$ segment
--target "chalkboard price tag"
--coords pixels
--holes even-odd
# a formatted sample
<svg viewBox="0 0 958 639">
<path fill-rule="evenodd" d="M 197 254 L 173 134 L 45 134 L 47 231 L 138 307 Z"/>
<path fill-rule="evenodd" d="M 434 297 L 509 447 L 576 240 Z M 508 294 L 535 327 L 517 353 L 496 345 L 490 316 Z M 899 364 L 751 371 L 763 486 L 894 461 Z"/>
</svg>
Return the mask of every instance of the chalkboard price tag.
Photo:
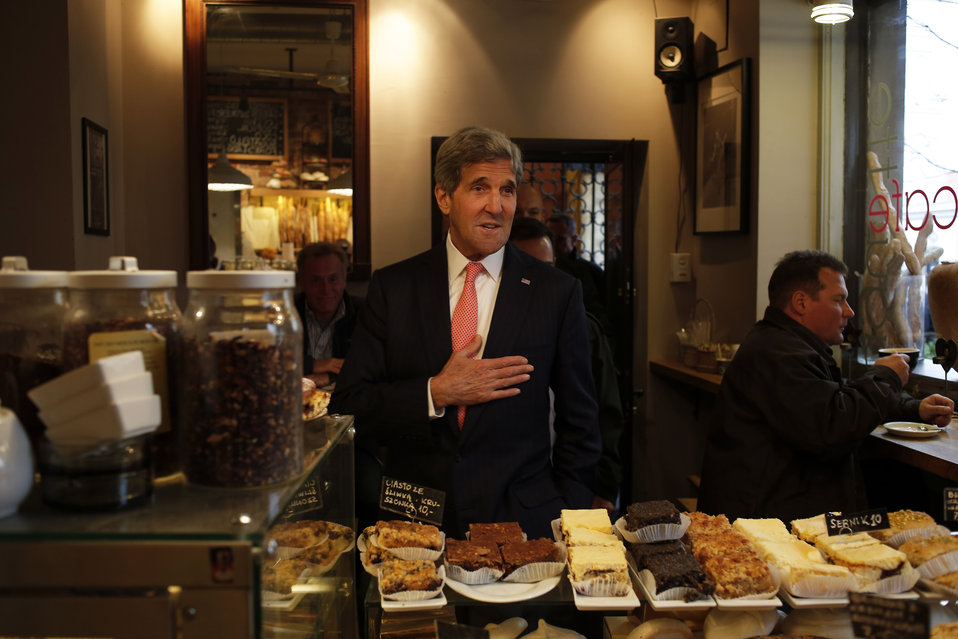
<svg viewBox="0 0 958 639">
<path fill-rule="evenodd" d="M 889 522 L 887 508 L 876 509 L 845 514 L 839 513 L 825 513 L 826 532 L 830 536 L 834 535 L 847 534 L 885 529 L 889 528 Z"/>
<path fill-rule="evenodd" d="M 313 477 L 305 482 L 290 501 L 282 516 L 288 520 L 293 518 L 299 515 L 321 509 L 323 506 L 321 493 L 318 489 L 317 477 Z"/>
<path fill-rule="evenodd" d="M 947 487 L 943 489 L 943 498 L 944 502 L 943 517 L 944 521 L 958 521 L 958 487 Z"/>
<path fill-rule="evenodd" d="M 439 620 L 435 620 L 436 639 L 490 639 L 489 631 L 484 629 L 465 626 L 444 621 Z"/>
<path fill-rule="evenodd" d="M 893 637 L 897 639 L 927 639 L 929 632 L 929 613 L 927 605 L 915 600 L 891 599 L 859 593 L 849 593 L 850 600 L 849 611 L 855 636 L 863 638 L 877 637 Z"/>
<path fill-rule="evenodd" d="M 381 484 L 380 509 L 401 514 L 415 521 L 422 521 L 441 526 L 442 522 L 445 500 L 445 492 L 384 476 Z"/>
</svg>

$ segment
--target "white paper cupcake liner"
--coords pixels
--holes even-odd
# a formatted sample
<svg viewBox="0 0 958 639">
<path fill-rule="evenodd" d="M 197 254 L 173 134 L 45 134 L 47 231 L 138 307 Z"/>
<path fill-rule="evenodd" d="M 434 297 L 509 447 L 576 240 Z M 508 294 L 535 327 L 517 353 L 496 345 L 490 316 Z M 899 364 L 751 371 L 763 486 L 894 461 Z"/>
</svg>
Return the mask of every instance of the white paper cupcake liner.
<svg viewBox="0 0 958 639">
<path fill-rule="evenodd" d="M 273 554 L 274 558 L 282 560 L 295 558 L 305 550 L 305 548 L 301 548 L 288 546 L 277 546 Z"/>
<path fill-rule="evenodd" d="M 615 523 L 615 529 L 624 540 L 634 543 L 650 543 L 680 539 L 685 533 L 691 521 L 687 515 L 679 513 L 680 524 L 658 524 L 644 527 L 633 531 L 626 528 L 626 517 L 620 517 Z"/>
<path fill-rule="evenodd" d="M 941 575 L 958 571 L 958 551 L 953 551 L 933 558 L 916 567 L 922 578 L 932 579 Z"/>
<path fill-rule="evenodd" d="M 844 577 L 806 577 L 793 580 L 790 575 L 783 579 L 782 586 L 788 593 L 796 597 L 813 598 L 838 598 L 847 596 L 848 592 L 853 590 L 858 586 L 855 578 L 851 575 Z"/>
<path fill-rule="evenodd" d="M 393 601 L 417 601 L 435 598 L 441 593 L 445 583 L 445 571 L 444 567 L 440 566 L 437 571 L 440 579 L 440 584 L 438 588 L 434 590 L 423 590 L 401 591 L 396 593 L 386 594 L 382 593 L 380 580 L 379 590 L 381 598 Z"/>
<path fill-rule="evenodd" d="M 460 566 L 444 563 L 448 578 L 469 585 L 479 585 L 491 583 L 500 579 L 504 571 L 486 567 L 476 570 L 467 570 Z"/>
<path fill-rule="evenodd" d="M 921 578 L 919 583 L 923 589 L 958 599 L 958 590 L 936 582 L 931 579 Z"/>
<path fill-rule="evenodd" d="M 568 551 L 564 543 L 557 543 L 558 560 L 551 562 L 538 562 L 525 565 L 518 568 L 511 573 L 503 577 L 501 581 L 513 583 L 535 583 L 562 573 L 567 563 Z"/>
<path fill-rule="evenodd" d="M 881 594 L 896 594 L 908 591 L 916 584 L 921 576 L 919 572 L 906 563 L 899 574 L 894 576 L 878 580 L 857 589 L 857 592 Z"/>
<path fill-rule="evenodd" d="M 581 581 L 570 581 L 575 591 L 582 595 L 592 597 L 619 597 L 628 595 L 631 590 L 631 584 L 620 581 L 617 581 L 611 578 L 600 577 Z"/>
<path fill-rule="evenodd" d="M 658 601 L 675 601 L 690 602 L 709 598 L 709 596 L 694 588 L 682 587 L 676 587 L 657 592 L 657 586 L 653 575 L 649 570 L 643 569 L 638 573 L 638 577 L 641 581 L 646 591 Z"/>
<path fill-rule="evenodd" d="M 946 536 L 950 535 L 950 530 L 944 526 L 938 525 L 920 528 L 908 529 L 898 533 L 891 537 L 883 543 L 897 549 L 907 541 L 912 539 L 936 537 L 937 536 Z"/>
</svg>

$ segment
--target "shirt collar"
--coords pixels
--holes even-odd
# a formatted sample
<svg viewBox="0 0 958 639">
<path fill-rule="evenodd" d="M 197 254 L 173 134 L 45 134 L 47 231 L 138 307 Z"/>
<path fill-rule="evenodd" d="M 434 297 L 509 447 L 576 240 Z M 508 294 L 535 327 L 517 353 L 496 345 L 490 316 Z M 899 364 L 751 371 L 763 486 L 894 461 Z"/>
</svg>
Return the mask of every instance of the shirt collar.
<svg viewBox="0 0 958 639">
<path fill-rule="evenodd" d="M 463 272 L 469 261 L 455 246 L 452 242 L 451 238 L 447 232 L 446 248 L 448 271 L 448 280 L 451 282 Z M 493 280 L 498 280 L 502 269 L 504 259 L 505 245 L 497 251 L 485 257 L 481 262 L 485 270 Z"/>
</svg>

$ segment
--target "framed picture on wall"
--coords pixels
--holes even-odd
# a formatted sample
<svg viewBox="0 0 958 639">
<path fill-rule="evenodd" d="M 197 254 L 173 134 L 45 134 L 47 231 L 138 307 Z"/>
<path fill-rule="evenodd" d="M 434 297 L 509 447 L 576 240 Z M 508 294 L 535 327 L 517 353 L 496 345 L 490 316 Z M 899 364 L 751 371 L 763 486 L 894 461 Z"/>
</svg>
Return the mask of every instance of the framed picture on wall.
<svg viewBox="0 0 958 639">
<path fill-rule="evenodd" d="M 108 164 L 107 130 L 88 119 L 82 118 L 83 187 L 84 207 L 84 232 L 88 234 L 110 236 Z"/>
<path fill-rule="evenodd" d="M 748 225 L 750 158 L 750 60 L 746 58 L 720 68 L 698 80 L 697 102 L 696 165 L 696 196 L 694 234 L 733 233 L 748 233 Z"/>
</svg>

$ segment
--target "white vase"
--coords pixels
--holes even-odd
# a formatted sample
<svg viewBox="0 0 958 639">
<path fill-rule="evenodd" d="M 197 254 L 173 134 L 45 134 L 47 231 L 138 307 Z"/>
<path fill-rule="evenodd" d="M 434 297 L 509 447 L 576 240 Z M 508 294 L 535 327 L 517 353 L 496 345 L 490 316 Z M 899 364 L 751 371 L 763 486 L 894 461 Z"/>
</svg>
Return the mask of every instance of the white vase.
<svg viewBox="0 0 958 639">
<path fill-rule="evenodd" d="M 22 425 L 14 412 L 5 408 L 0 408 L 0 518 L 12 515 L 29 493 L 32 486 L 34 473 L 32 452 L 29 440 Z"/>
</svg>

